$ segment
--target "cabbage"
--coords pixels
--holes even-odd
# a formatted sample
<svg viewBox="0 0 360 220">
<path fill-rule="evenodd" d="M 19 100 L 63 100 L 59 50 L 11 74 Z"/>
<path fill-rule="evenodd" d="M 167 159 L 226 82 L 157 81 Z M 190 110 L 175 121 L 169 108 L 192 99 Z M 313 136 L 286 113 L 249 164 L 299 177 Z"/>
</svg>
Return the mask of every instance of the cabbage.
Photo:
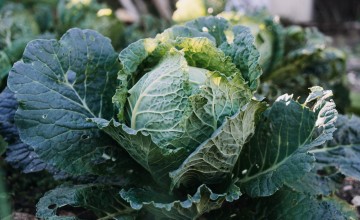
<svg viewBox="0 0 360 220">
<path fill-rule="evenodd" d="M 331 179 L 318 174 L 319 163 L 316 156 L 321 151 L 328 151 L 323 144 L 332 138 L 337 117 L 334 103 L 330 99 L 333 92 L 317 87 L 311 87 L 309 96 L 301 103 L 288 94 L 280 95 L 271 106 L 254 96 L 260 84 L 259 78 L 262 73 L 256 42 L 249 28 L 231 24 L 223 18 L 205 17 L 166 30 L 154 38 L 142 39 L 131 44 L 118 54 L 114 50 L 109 39 L 93 30 L 69 29 L 60 40 L 34 40 L 27 45 L 22 60 L 15 63 L 9 75 L 8 86 L 19 104 L 17 111 L 11 110 L 15 117 L 18 134 L 23 142 L 22 149 L 30 146 L 41 166 L 47 165 L 67 174 L 76 181 L 50 191 L 39 201 L 37 214 L 38 218 L 57 218 L 58 209 L 66 205 L 79 206 L 92 210 L 98 218 L 109 219 L 136 218 L 149 219 L 196 219 L 210 213 L 222 220 L 253 213 L 252 218 L 260 218 L 269 214 L 272 218 L 292 217 L 315 218 L 328 217 L 326 210 L 331 209 L 333 218 L 344 218 L 353 214 L 352 210 L 345 212 L 347 206 L 328 197 L 324 198 L 317 197 L 333 191 Z M 310 186 L 322 181 L 328 183 L 328 188 L 314 187 L 309 191 Z M 11 123 L 0 128 L 8 132 L 16 126 Z M 247 204 L 248 212 L 240 212 L 239 204 Z M 303 212 L 317 206 L 315 211 Z M 273 200 L 281 209 L 272 205 Z M 328 163 L 335 164 L 332 158 Z"/>
</svg>

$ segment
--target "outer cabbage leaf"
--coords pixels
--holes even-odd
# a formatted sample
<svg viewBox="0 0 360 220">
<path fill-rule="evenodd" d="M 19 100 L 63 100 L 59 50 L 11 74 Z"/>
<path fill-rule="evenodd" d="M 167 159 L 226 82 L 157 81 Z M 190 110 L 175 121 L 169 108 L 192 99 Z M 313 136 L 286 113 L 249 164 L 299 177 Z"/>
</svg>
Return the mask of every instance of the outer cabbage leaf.
<svg viewBox="0 0 360 220">
<path fill-rule="evenodd" d="M 331 139 L 337 114 L 334 103 L 326 100 L 332 95 L 331 91 L 324 91 L 319 87 L 313 87 L 305 103 L 301 104 L 293 100 L 292 96 L 286 95 L 279 97 L 272 107 L 265 112 L 257 127 L 255 134 L 251 140 L 243 149 L 239 157 L 237 172 L 240 178 L 239 182 L 240 186 L 246 193 L 252 197 L 266 196 L 271 195 L 276 192 L 279 188 L 285 184 L 289 184 L 302 178 L 305 174 L 313 169 L 315 160 L 314 156 L 307 151 L 322 144 L 326 141 Z M 309 102 L 316 102 L 310 109 Z"/>
<path fill-rule="evenodd" d="M 10 164 L 16 168 L 20 168 L 24 173 L 35 172 L 40 171 L 46 169 L 52 172 L 58 177 L 60 177 L 58 171 L 51 166 L 47 164 L 42 160 L 39 157 L 34 151 L 34 149 L 28 145 L 23 143 L 20 139 L 18 131 L 14 120 L 15 112 L 18 107 L 18 105 L 13 93 L 6 87 L 0 95 L 0 134 L 3 135 L 5 141 L 9 143 L 6 154 L 5 160 Z"/>
<path fill-rule="evenodd" d="M 105 38 L 96 32 L 90 30 L 70 29 L 58 42 L 54 40 L 36 40 L 29 43 L 24 52 L 23 60 L 16 63 L 10 73 L 8 81 L 9 88 L 13 91 L 20 105 L 15 117 L 22 141 L 34 148 L 36 153 L 49 164 L 73 174 L 96 174 L 109 175 L 135 167 L 136 165 L 123 150 L 114 147 L 114 142 L 97 128 L 93 123 L 87 122 L 86 118 L 97 116 L 98 117 L 111 118 L 114 114 L 111 99 L 116 86 L 116 74 L 119 68 L 116 64 L 116 54 L 110 43 L 109 39 Z"/>
<path fill-rule="evenodd" d="M 335 198 L 324 198 L 324 199 L 313 197 L 300 193 L 295 192 L 288 189 L 283 189 L 278 192 L 272 196 L 267 198 L 260 199 L 255 201 L 257 209 L 257 213 L 253 219 L 274 219 L 278 220 L 283 219 L 339 219 L 353 219 L 353 220 L 357 219 L 357 215 L 355 209 L 345 202 Z"/>
<path fill-rule="evenodd" d="M 132 158 L 133 158 L 147 170 L 149 171 L 155 181 L 159 184 L 163 186 L 168 184 L 169 182 L 168 172 L 174 169 L 181 164 L 182 160 L 186 157 L 187 153 L 184 149 L 173 150 L 169 149 L 162 149 L 155 144 L 151 139 L 150 135 L 142 132 L 138 132 L 128 127 L 113 120 L 109 121 L 102 119 L 98 118 L 94 118 L 90 120 L 97 124 L 99 128 L 108 134 L 121 146 L 129 153 Z"/>
<path fill-rule="evenodd" d="M 292 183 L 287 183 L 287 186 L 297 192 L 302 193 L 313 196 L 320 195 L 324 196 L 328 196 L 335 192 L 337 187 L 338 187 L 337 178 L 339 178 L 339 175 L 335 174 L 329 175 L 319 175 L 317 172 L 318 170 L 316 165 L 311 171 L 307 173 L 297 181 L 291 182 Z"/>
<path fill-rule="evenodd" d="M 344 115 L 339 115 L 335 125 L 337 129 L 334 133 L 334 138 L 330 140 L 321 146 L 317 149 L 310 151 L 315 154 L 316 159 L 319 164 L 324 167 L 329 166 L 333 166 L 340 170 L 339 171 L 347 176 L 360 180 L 360 118 L 356 116 L 349 117 Z"/>
<path fill-rule="evenodd" d="M 40 200 L 37 205 L 37 217 L 43 219 L 63 220 L 78 219 L 77 217 L 58 216 L 57 211 L 59 208 L 69 205 L 75 207 L 82 207 L 92 211 L 101 219 L 135 219 L 137 212 L 125 205 L 125 203 L 118 194 L 119 190 L 118 188 L 106 185 L 102 185 L 88 184 L 90 185 L 61 186 L 46 193 Z"/>
<path fill-rule="evenodd" d="M 214 193 L 205 185 L 201 185 L 193 196 L 188 195 L 186 200 L 175 200 L 172 196 L 164 195 L 150 189 L 138 189 L 122 190 L 120 193 L 121 197 L 128 202 L 133 209 L 138 210 L 144 208 L 150 211 L 158 219 L 196 219 L 203 214 L 212 210 L 220 208 L 223 202 L 226 201 L 231 202 L 238 199 L 241 194 L 239 189 L 236 185 L 231 185 L 226 193 L 220 194 Z"/>
<path fill-rule="evenodd" d="M 172 186 L 178 186 L 181 184 L 186 184 L 193 179 L 195 179 L 202 183 L 211 184 L 222 183 L 230 178 L 235 164 L 244 144 L 248 141 L 255 131 L 255 126 L 259 116 L 265 108 L 265 105 L 256 101 L 252 101 L 245 109 L 230 117 L 226 118 L 222 126 L 217 129 L 209 139 L 204 142 L 191 154 L 187 158 L 177 170 L 171 172 L 170 176 L 172 179 Z"/>
</svg>

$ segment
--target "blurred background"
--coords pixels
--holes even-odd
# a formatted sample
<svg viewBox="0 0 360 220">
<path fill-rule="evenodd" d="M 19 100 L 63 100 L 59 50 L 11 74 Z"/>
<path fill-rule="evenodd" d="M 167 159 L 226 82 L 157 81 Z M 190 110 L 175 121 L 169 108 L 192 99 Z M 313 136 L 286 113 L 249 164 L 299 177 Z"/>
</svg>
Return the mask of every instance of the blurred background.
<svg viewBox="0 0 360 220">
<path fill-rule="evenodd" d="M 264 60 L 269 49 L 273 53 L 268 56 L 273 56 L 281 49 L 278 45 L 280 41 L 284 41 L 283 61 L 275 65 L 264 61 L 264 85 L 258 92 L 267 97 L 269 102 L 290 87 L 304 86 L 307 94 L 309 85 L 318 84 L 336 91 L 335 99 L 340 113 L 360 114 L 360 0 L 354 0 L 228 0 L 58 0 L 0 0 L 0 92 L 5 88 L 7 75 L 14 62 L 20 59 L 27 43 L 34 39 L 58 39 L 69 29 L 74 27 L 90 29 L 94 29 L 111 39 L 116 50 L 120 51 L 131 43 L 141 38 L 152 37 L 173 25 L 179 25 L 201 16 L 216 15 L 228 18 L 235 23 L 249 26 L 256 38 L 258 49 L 264 52 Z M 60 180 L 54 180 L 45 170 L 33 175 L 28 163 L 9 147 L 6 151 L 4 141 L 0 135 L 0 154 L 6 152 L 0 161 L 3 173 L 0 177 L 0 219 L 9 219 L 10 207 L 14 210 L 13 219 L 35 219 L 35 204 L 44 192 L 59 184 Z M 339 194 L 349 202 L 355 204 L 354 198 L 360 194 L 360 187 L 351 183 L 344 183 L 352 186 L 351 191 L 342 190 Z M 87 216 L 81 210 L 65 209 L 63 215 L 68 215 Z M 287 81 L 279 76 L 289 76 L 289 69 L 298 71 L 292 79 Z M 271 81 L 280 82 L 273 89 Z M 28 158 L 29 152 L 25 152 L 21 155 Z M 297 64 L 297 59 L 303 59 L 301 65 Z M 272 45 L 262 44 L 270 40 Z M 296 91 L 301 97 L 304 91 Z M 322 76 L 328 77 L 326 82 Z M 6 140 L 10 145 L 12 140 Z M 3 188 L 7 187 L 7 194 Z"/>
</svg>

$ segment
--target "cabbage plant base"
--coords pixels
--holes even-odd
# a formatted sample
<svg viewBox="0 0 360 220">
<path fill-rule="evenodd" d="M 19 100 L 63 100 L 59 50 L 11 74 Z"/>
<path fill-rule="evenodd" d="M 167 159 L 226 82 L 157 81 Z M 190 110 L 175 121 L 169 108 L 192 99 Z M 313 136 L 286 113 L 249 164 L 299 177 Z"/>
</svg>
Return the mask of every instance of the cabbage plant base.
<svg viewBox="0 0 360 220">
<path fill-rule="evenodd" d="M 23 59 L 15 64 L 9 74 L 8 87 L 13 92 L 19 105 L 15 118 L 21 140 L 32 148 L 38 157 L 47 164 L 65 172 L 75 180 L 46 193 L 37 206 L 39 219 L 77 219 L 73 217 L 57 216 L 57 209 L 68 205 L 90 209 L 101 219 L 195 219 L 209 213 L 209 219 L 225 219 L 233 217 L 240 219 L 356 219 L 355 211 L 348 205 L 337 200 L 331 193 L 335 191 L 331 176 L 320 176 L 317 171 L 344 159 L 342 155 L 329 159 L 326 164 L 319 162 L 319 152 L 333 151 L 323 143 L 332 139 L 337 115 L 334 104 L 330 99 L 333 93 L 318 87 L 311 88 L 310 94 L 304 103 L 296 102 L 291 95 L 280 96 L 271 107 L 251 97 L 257 88 L 261 71 L 259 64 L 259 54 L 254 45 L 254 39 L 247 28 L 239 26 L 233 27 L 224 19 L 207 17 L 167 30 L 155 38 L 141 40 L 132 44 L 119 54 L 120 66 L 117 60 L 117 56 L 108 39 L 96 32 L 89 30 L 71 29 L 59 40 L 38 40 L 30 42 L 25 50 Z M 234 42 L 226 41 L 225 31 L 234 31 Z M 142 116 L 133 117 L 133 113 L 140 114 L 129 102 L 134 102 L 136 108 L 141 110 Z M 146 82 L 146 77 L 153 77 L 158 86 Z M 174 87 L 169 87 L 163 82 L 174 82 Z M 325 191 L 320 185 L 324 182 L 328 183 Z M 309 185 L 319 186 L 309 191 Z M 192 84 L 192 73 L 197 80 Z M 329 157 L 322 153 L 320 158 Z M 181 62 L 171 63 L 174 59 Z M 204 26 L 210 31 L 204 32 Z M 351 172 L 342 172 L 351 176 Z"/>
</svg>

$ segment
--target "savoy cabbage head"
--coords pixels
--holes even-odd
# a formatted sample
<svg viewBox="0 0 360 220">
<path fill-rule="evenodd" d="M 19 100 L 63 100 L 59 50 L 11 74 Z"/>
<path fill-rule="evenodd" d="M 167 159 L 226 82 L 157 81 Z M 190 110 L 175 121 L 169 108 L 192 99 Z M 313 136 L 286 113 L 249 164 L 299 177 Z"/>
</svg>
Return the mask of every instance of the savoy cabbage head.
<svg viewBox="0 0 360 220">
<path fill-rule="evenodd" d="M 305 102 L 300 103 L 287 94 L 281 96 L 270 106 L 254 95 L 259 85 L 259 78 L 262 73 L 259 54 L 250 30 L 245 27 L 231 24 L 224 19 L 213 17 L 204 17 L 179 26 L 175 26 L 152 38 L 142 39 L 130 45 L 118 55 L 112 47 L 109 39 L 92 30 L 71 29 L 59 40 L 34 40 L 27 45 L 22 60 L 15 63 L 9 75 L 8 86 L 19 104 L 15 119 L 25 151 L 32 149 L 37 158 L 47 165 L 63 172 L 74 181 L 48 192 L 38 203 L 38 218 L 60 218 L 56 211 L 65 205 L 80 206 L 92 210 L 99 219 L 195 219 L 210 213 L 222 220 L 236 216 L 241 219 L 272 217 L 282 219 L 286 216 L 292 217 L 324 219 L 330 215 L 327 210 L 331 210 L 331 216 L 340 219 L 354 216 L 353 210 L 330 196 L 334 190 L 331 177 L 318 175 L 317 170 L 324 168 L 327 164 L 319 164 L 316 157 L 318 151 L 328 152 L 331 148 L 321 146 L 328 140 L 332 140 L 337 114 L 334 103 L 330 99 L 333 92 L 313 86 Z M 327 192 L 320 186 L 319 182 L 329 183 Z M 244 212 L 240 210 L 240 204 L 247 204 Z M 280 208 L 274 208 L 271 201 L 276 201 Z M 314 207 L 311 212 L 302 212 Z"/>
</svg>

